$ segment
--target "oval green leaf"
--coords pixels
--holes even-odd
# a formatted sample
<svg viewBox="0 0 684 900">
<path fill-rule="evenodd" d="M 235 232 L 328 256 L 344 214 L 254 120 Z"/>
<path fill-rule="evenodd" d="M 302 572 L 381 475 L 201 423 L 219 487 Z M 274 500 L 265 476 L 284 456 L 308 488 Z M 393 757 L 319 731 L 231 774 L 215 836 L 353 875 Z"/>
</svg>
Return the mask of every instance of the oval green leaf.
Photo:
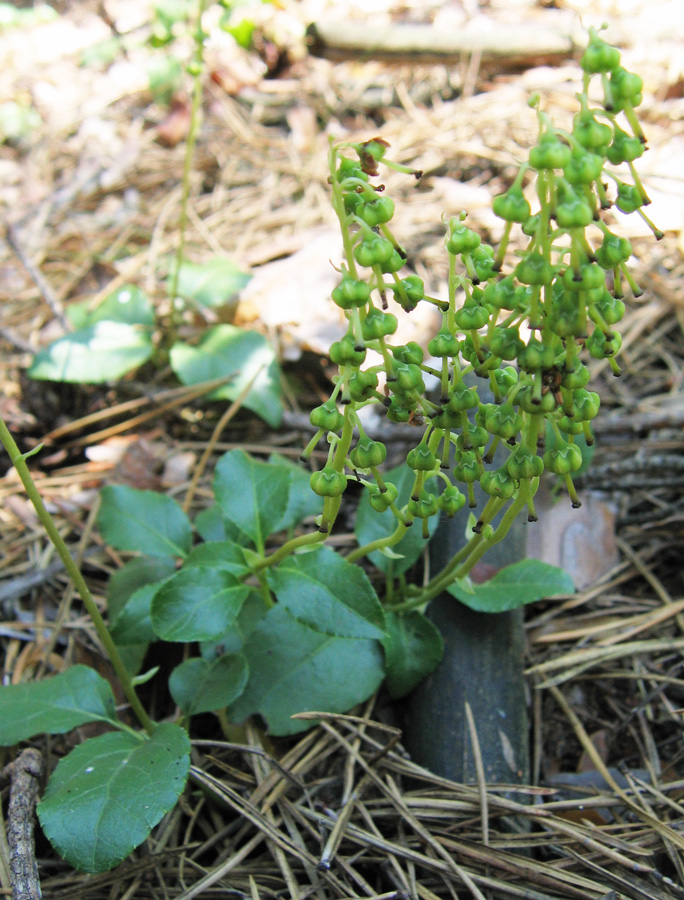
<svg viewBox="0 0 684 900">
<path fill-rule="evenodd" d="M 151 609 L 152 625 L 157 636 L 168 641 L 188 642 L 212 640 L 226 631 L 235 620 L 250 590 L 229 572 L 203 567 L 192 567 L 183 569 L 164 583 L 154 596 Z"/>
<path fill-rule="evenodd" d="M 442 657 L 443 651 L 443 640 L 436 626 L 421 613 L 414 611 L 404 614 L 388 613 L 386 617 L 388 637 L 382 642 L 385 650 L 387 672 L 386 683 L 391 699 L 397 699 L 409 693 L 428 675 L 435 670 Z"/>
<path fill-rule="evenodd" d="M 379 686 L 384 676 L 383 654 L 379 642 L 374 640 L 336 637 L 319 632 L 294 619 L 282 605 L 278 604 L 270 610 L 253 631 L 244 649 L 251 676 L 243 694 L 230 708 L 229 717 L 238 723 L 255 713 L 261 713 L 273 735 L 293 734 L 307 729 L 316 723 L 290 719 L 294 713 L 316 710 L 343 713 L 367 699 Z"/>
<path fill-rule="evenodd" d="M 179 505 L 171 497 L 152 491 L 143 491 L 120 485 L 104 487 L 101 492 L 101 503 L 97 518 L 97 525 L 106 541 L 118 550 L 137 551 L 150 556 L 186 557 L 192 542 L 192 530 L 189 520 Z"/>
<path fill-rule="evenodd" d="M 228 325 L 219 325 L 208 330 L 196 347 L 179 341 L 171 348 L 170 358 L 172 369 L 183 384 L 190 385 L 233 375 L 231 382 L 211 393 L 209 398 L 233 400 L 255 379 L 242 405 L 257 414 L 273 427 L 278 427 L 282 418 L 280 371 L 273 348 L 261 334 Z"/>
<path fill-rule="evenodd" d="M 244 656 L 237 654 L 225 654 L 212 662 L 203 658 L 188 659 L 173 670 L 169 679 L 169 690 L 176 704 L 186 713 L 191 715 L 216 710 L 227 706 L 238 698 L 243 691 L 248 679 L 248 667 Z"/>
<path fill-rule="evenodd" d="M 385 636 L 383 608 L 367 576 L 359 566 L 350 563 L 330 548 L 320 547 L 312 552 L 291 557 L 268 574 L 269 583 L 279 601 L 295 619 L 324 634 L 343 637 L 381 639 Z"/>
<path fill-rule="evenodd" d="M 561 595 L 571 595 L 575 593 L 575 587 L 571 576 L 562 569 L 539 560 L 525 559 L 502 569 L 487 581 L 481 584 L 470 583 L 465 587 L 456 582 L 448 587 L 447 591 L 471 609 L 481 612 L 496 613 L 512 610 L 541 599 Z"/>
<path fill-rule="evenodd" d="M 175 804 L 186 782 L 190 764 L 190 742 L 186 732 L 175 724 L 160 724 L 149 739 L 141 740 L 128 733 L 110 733 L 85 741 L 59 762 L 48 783 L 43 799 L 36 809 L 42 829 L 59 854 L 76 869 L 91 873 L 104 872 L 116 866 L 147 838 L 151 830 Z"/>
<path fill-rule="evenodd" d="M 216 501 L 225 517 L 230 521 L 262 551 L 267 537 L 278 529 L 287 509 L 290 489 L 291 475 L 286 467 L 256 460 L 241 450 L 232 450 L 222 456 L 217 463 L 214 478 L 214 492 Z"/>
<path fill-rule="evenodd" d="M 123 322 L 100 321 L 59 338 L 36 354 L 26 374 L 33 379 L 86 384 L 93 384 L 116 380 L 149 360 L 154 351 L 150 330 Z"/>
<path fill-rule="evenodd" d="M 0 746 L 11 746 L 42 733 L 61 734 L 88 722 L 105 721 L 117 725 L 117 721 L 114 698 L 109 683 L 92 668 L 76 664 L 63 673 L 41 681 L 0 687 Z"/>
</svg>

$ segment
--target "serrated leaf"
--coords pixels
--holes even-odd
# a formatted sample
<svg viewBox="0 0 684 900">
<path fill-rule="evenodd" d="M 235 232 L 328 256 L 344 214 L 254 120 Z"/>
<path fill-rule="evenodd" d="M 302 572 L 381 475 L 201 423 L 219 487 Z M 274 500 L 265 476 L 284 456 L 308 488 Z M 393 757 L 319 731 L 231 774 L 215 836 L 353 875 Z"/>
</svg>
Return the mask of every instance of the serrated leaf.
<svg viewBox="0 0 684 900">
<path fill-rule="evenodd" d="M 207 567 L 232 573 L 236 578 L 240 578 L 248 574 L 250 570 L 245 561 L 243 550 L 239 545 L 231 541 L 207 541 L 192 549 L 184 563 L 184 568 L 195 566 Z"/>
<path fill-rule="evenodd" d="M 11 746 L 41 733 L 61 734 L 88 722 L 103 721 L 117 724 L 114 698 L 109 683 L 92 668 L 76 664 L 63 673 L 41 681 L 0 687 L 0 746 Z"/>
<path fill-rule="evenodd" d="M 400 559 L 388 557 L 377 550 L 369 555 L 369 560 L 388 577 L 395 578 L 406 572 L 418 559 L 428 543 L 422 538 L 422 526 L 420 522 L 414 522 L 402 539 L 391 548 L 394 553 L 401 555 Z M 361 546 L 381 538 L 387 537 L 395 531 L 398 523 L 393 513 L 389 510 L 379 513 L 373 509 L 370 503 L 368 491 L 364 491 L 359 503 L 354 531 L 357 541 Z M 395 484 L 399 492 L 396 504 L 400 509 L 409 502 L 411 490 L 414 484 L 415 474 L 407 465 L 401 465 L 382 474 L 384 479 Z M 434 516 L 428 522 L 429 536 L 433 535 L 438 523 L 438 517 Z"/>
<path fill-rule="evenodd" d="M 337 637 L 323 634 L 295 620 L 281 604 L 272 607 L 253 632 L 243 651 L 251 673 L 243 695 L 229 708 L 229 717 L 238 723 L 255 713 L 261 713 L 273 735 L 293 734 L 310 728 L 315 723 L 290 719 L 293 714 L 304 711 L 319 710 L 343 713 L 365 700 L 377 689 L 384 675 L 383 656 L 379 642 L 374 640 Z"/>
<path fill-rule="evenodd" d="M 386 657 L 386 666 L 387 670 L 386 683 L 390 697 L 397 699 L 409 693 L 428 675 L 435 670 L 442 657 L 443 651 L 443 641 L 437 627 L 421 613 L 415 611 L 404 614 L 387 613 L 387 638 L 383 641 Z"/>
<path fill-rule="evenodd" d="M 169 690 L 176 704 L 189 715 L 213 711 L 227 706 L 238 698 L 246 685 L 249 673 L 245 657 L 239 654 L 225 654 L 212 661 L 202 658 L 188 659 L 173 670 L 169 678 Z"/>
<path fill-rule="evenodd" d="M 268 459 L 268 463 L 274 465 L 283 465 L 290 474 L 290 488 L 287 507 L 277 530 L 287 530 L 294 527 L 308 517 L 321 514 L 323 509 L 323 498 L 315 494 L 310 487 L 310 471 L 278 454 L 272 453 Z"/>
<path fill-rule="evenodd" d="M 263 551 L 265 540 L 278 529 L 287 509 L 290 487 L 290 474 L 284 467 L 256 460 L 241 450 L 232 450 L 222 456 L 217 463 L 214 478 L 214 490 L 215 498 L 223 513 L 239 530 L 250 538 L 259 550 Z"/>
<path fill-rule="evenodd" d="M 61 337 L 36 354 L 27 372 L 32 379 L 85 384 L 101 383 L 118 379 L 150 359 L 154 351 L 150 330 L 122 322 L 101 321 Z"/>
<path fill-rule="evenodd" d="M 101 492 L 101 503 L 97 518 L 97 525 L 106 541 L 117 549 L 141 552 L 149 556 L 186 557 L 192 542 L 192 528 L 186 515 L 178 504 L 168 496 L 152 491 L 143 491 L 120 485 L 104 487 Z"/>
<path fill-rule="evenodd" d="M 448 587 L 447 591 L 471 609 L 481 612 L 496 613 L 515 609 L 540 599 L 561 595 L 573 594 L 575 589 L 572 577 L 562 569 L 539 560 L 525 559 L 502 569 L 489 580 L 481 584 L 472 584 L 472 592 L 465 591 L 458 581 Z"/>
<path fill-rule="evenodd" d="M 236 263 L 227 258 L 215 258 L 201 264 L 197 264 L 184 260 L 179 271 L 177 292 L 179 296 L 192 301 L 203 307 L 216 308 L 228 305 L 240 292 L 251 279 L 251 275 L 241 270 Z"/>
<path fill-rule="evenodd" d="M 147 838 L 151 830 L 175 804 L 186 782 L 190 764 L 190 742 L 186 732 L 175 724 L 160 724 L 151 737 L 142 741 L 128 733 L 111 733 L 87 740 L 59 762 L 47 786 L 43 799 L 37 809 L 42 829 L 59 854 L 76 869 L 91 873 L 104 872 L 116 866 Z"/>
<path fill-rule="evenodd" d="M 314 552 L 289 558 L 268 574 L 268 581 L 278 600 L 294 618 L 311 628 L 325 634 L 342 637 L 380 639 L 384 637 L 384 614 L 382 606 L 365 572 L 357 565 L 350 563 L 330 548 L 320 547 Z"/>
<path fill-rule="evenodd" d="M 255 379 L 249 392 L 243 401 L 243 405 L 257 414 L 273 427 L 279 427 L 282 417 L 280 371 L 273 348 L 261 334 L 228 325 L 218 325 L 208 330 L 196 347 L 179 341 L 171 348 L 170 358 L 172 369 L 183 384 L 190 385 L 233 375 L 233 380 L 209 394 L 209 399 L 215 400 L 222 399 L 233 400 Z"/>
<path fill-rule="evenodd" d="M 182 642 L 205 641 L 218 637 L 229 628 L 237 616 L 249 592 L 248 588 L 229 572 L 203 567 L 184 568 L 164 583 L 154 596 L 151 609 L 153 629 L 162 640 Z"/>
</svg>

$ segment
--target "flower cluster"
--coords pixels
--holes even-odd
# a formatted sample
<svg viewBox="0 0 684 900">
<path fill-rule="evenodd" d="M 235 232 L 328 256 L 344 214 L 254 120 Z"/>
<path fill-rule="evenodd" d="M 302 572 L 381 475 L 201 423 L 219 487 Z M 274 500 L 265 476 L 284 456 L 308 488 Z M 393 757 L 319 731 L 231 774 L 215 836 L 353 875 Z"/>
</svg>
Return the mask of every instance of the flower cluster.
<svg viewBox="0 0 684 900">
<path fill-rule="evenodd" d="M 390 228 L 395 206 L 381 184 L 374 184 L 379 165 L 412 172 L 386 158 L 388 144 L 378 137 L 365 143 L 330 144 L 330 177 L 333 204 L 343 231 L 345 261 L 331 299 L 346 313 L 348 332 L 330 347 L 330 358 L 340 369 L 331 398 L 310 414 L 317 431 L 304 455 L 326 434 L 330 447 L 327 465 L 311 476 L 312 489 L 326 499 L 320 530 L 329 531 L 351 472 L 369 488 L 371 505 L 380 512 L 391 508 L 399 523 L 397 535 L 417 518 L 427 536 L 427 519 L 441 511 L 451 516 L 467 503 L 476 506 L 473 485 L 477 482 L 490 499 L 481 512 L 475 531 L 492 534 L 491 523 L 507 506 L 511 514 L 527 507 L 529 521 L 536 520 L 533 498 L 544 469 L 564 479 L 574 507 L 580 505 L 571 476 L 583 465 L 577 435 L 593 443 L 590 423 L 599 410 L 599 395 L 588 389 L 587 356 L 608 361 L 615 375 L 621 373 L 615 358 L 622 340 L 616 327 L 623 316 L 625 285 L 636 295 L 640 292 L 627 266 L 633 247 L 606 224 L 604 212 L 614 205 L 623 212 L 638 212 L 660 237 L 642 210 L 650 202 L 633 164 L 645 149 L 645 140 L 634 110 L 642 100 L 642 80 L 620 66 L 620 54 L 593 30 L 582 59 L 583 83 L 571 132 L 557 128 L 533 97 L 539 125 L 538 138 L 508 191 L 494 198 L 493 211 L 506 224 L 496 250 L 467 225 L 465 213 L 449 218 L 445 240 L 449 264 L 448 301 L 430 297 L 420 277 L 401 274 L 407 256 Z M 390 421 L 423 425 L 422 438 L 406 457 L 415 477 L 410 503 L 399 509 L 396 486 L 384 481 L 379 468 L 386 456 L 385 445 L 366 436 L 357 412 L 367 404 L 382 404 Z M 398 344 L 392 340 L 399 322 L 388 301 L 408 314 L 420 303 L 432 303 L 440 309 L 443 323 L 427 346 L 429 360 L 417 343 Z M 528 241 L 516 264 L 503 273 L 512 227 L 519 227 Z M 465 376 L 471 372 L 488 382 L 496 402 L 484 404 Z M 424 374 L 437 376 L 442 389 L 437 400 L 426 396 Z M 588 90 L 593 77 L 601 80 L 603 103 L 591 106 Z M 606 167 L 625 164 L 632 178 L 626 183 Z M 502 444 L 508 452 L 504 464 L 493 468 L 494 452 Z M 522 187 L 532 181 L 537 198 L 533 210 Z M 380 365 L 365 365 L 368 348 L 379 354 Z M 552 446 L 544 447 L 548 427 L 554 435 Z M 385 377 L 384 390 L 378 389 L 381 371 Z"/>
</svg>

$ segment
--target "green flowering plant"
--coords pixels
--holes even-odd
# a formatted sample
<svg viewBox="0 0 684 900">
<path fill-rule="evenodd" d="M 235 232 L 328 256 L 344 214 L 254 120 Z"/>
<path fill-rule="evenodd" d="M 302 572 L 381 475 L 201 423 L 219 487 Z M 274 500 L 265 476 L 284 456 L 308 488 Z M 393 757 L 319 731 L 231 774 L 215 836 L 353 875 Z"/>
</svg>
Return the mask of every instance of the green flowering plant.
<svg viewBox="0 0 684 900">
<path fill-rule="evenodd" d="M 505 227 L 497 249 L 484 242 L 461 213 L 446 222 L 447 299 L 435 298 L 417 275 L 404 272 L 407 254 L 391 228 L 395 204 L 376 179 L 382 166 L 417 177 L 421 174 L 390 160 L 385 140 L 330 143 L 329 160 L 332 203 L 342 231 L 344 256 L 331 300 L 344 311 L 348 330 L 329 350 L 337 369 L 330 397 L 310 413 L 314 434 L 303 453 L 304 460 L 324 438 L 329 446 L 324 465 L 312 474 L 277 455 L 263 462 L 236 448 L 221 456 L 214 471 L 214 504 L 191 518 L 170 496 L 117 485 L 103 488 L 97 520 L 102 537 L 115 549 L 133 555 L 108 582 L 107 623 L 33 483 L 26 461 L 0 417 L 0 437 L 53 544 L 73 580 L 128 702 L 130 719 L 117 708 L 111 685 L 92 668 L 78 665 L 43 681 L 0 687 L 0 746 L 12 746 L 46 732 L 59 735 L 90 721 L 109 729 L 79 744 L 56 764 L 38 809 L 42 829 L 57 851 L 78 869 L 99 873 L 116 865 L 136 848 L 177 801 L 189 777 L 211 794 L 214 788 L 190 763 L 192 716 L 214 712 L 227 738 L 251 715 L 261 715 L 273 735 L 288 735 L 312 726 L 296 714 L 306 711 L 344 712 L 371 696 L 384 680 L 391 698 L 407 695 L 440 661 L 443 641 L 424 611 L 430 600 L 445 590 L 477 611 L 498 612 L 573 589 L 569 575 L 530 559 L 503 569 L 484 586 L 471 585 L 468 574 L 489 548 L 504 538 L 520 512 L 535 521 L 534 497 L 544 470 L 563 480 L 574 506 L 580 505 L 572 478 L 583 464 L 580 440 L 592 443 L 591 422 L 599 412 L 599 394 L 588 389 L 587 357 L 606 359 L 616 376 L 625 288 L 640 293 L 628 266 L 633 247 L 605 222 L 610 207 L 639 214 L 660 235 L 642 210 L 650 202 L 633 165 L 646 146 L 634 109 L 641 103 L 642 79 L 620 67 L 620 54 L 593 30 L 581 64 L 585 75 L 571 132 L 556 127 L 534 97 L 539 137 L 509 188 L 492 202 Z M 421 585 L 409 583 L 407 574 L 420 557 L 440 518 L 476 506 L 476 483 L 486 496 L 464 545 L 442 570 Z M 190 645 L 168 679 L 168 693 L 176 708 L 174 721 L 154 722 L 138 693 L 159 671 L 141 671 L 151 642 Z M 391 423 L 414 423 L 418 437 L 402 465 L 386 471 L 386 445 L 365 432 L 363 411 L 377 406 Z M 442 321 L 426 347 L 394 340 L 400 318 L 421 303 L 436 306 Z M 352 481 L 363 488 L 353 527 L 358 546 L 345 556 L 326 544 Z M 527 242 L 512 264 L 507 251 L 514 227 Z M 363 558 L 385 576 L 384 603 L 377 592 L 380 580 L 356 563 Z M 588 88 L 595 77 L 602 84 L 602 105 L 591 106 Z M 483 403 L 470 375 L 488 386 L 495 401 Z M 627 183 L 607 166 L 626 165 L 632 179 Z M 435 397 L 426 390 L 427 374 L 440 385 Z"/>
</svg>

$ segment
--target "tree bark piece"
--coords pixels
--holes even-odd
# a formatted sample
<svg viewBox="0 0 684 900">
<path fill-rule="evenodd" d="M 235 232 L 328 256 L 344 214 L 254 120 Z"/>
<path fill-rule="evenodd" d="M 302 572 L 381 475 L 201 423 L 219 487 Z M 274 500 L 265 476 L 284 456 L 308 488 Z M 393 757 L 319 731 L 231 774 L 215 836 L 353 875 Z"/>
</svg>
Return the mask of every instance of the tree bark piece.
<svg viewBox="0 0 684 900">
<path fill-rule="evenodd" d="M 43 760 L 39 750 L 27 747 L 3 772 L 11 781 L 8 815 L 8 840 L 10 852 L 10 870 L 13 900 L 39 900 L 42 896 L 35 853 L 34 836 L 34 816 L 40 778 L 43 770 Z"/>
<path fill-rule="evenodd" d="M 395 24 L 371 27 L 364 21 L 342 21 L 330 18 L 311 23 L 307 30 L 307 43 L 312 54 L 337 61 L 362 58 L 387 61 L 456 64 L 463 55 L 479 55 L 484 59 L 504 59 L 519 62 L 527 61 L 535 65 L 572 55 L 578 45 L 569 28 L 547 26 L 539 22 L 517 23 L 502 23 L 488 22 L 486 27 L 465 27 L 459 31 L 439 29 L 429 25 Z"/>
</svg>

